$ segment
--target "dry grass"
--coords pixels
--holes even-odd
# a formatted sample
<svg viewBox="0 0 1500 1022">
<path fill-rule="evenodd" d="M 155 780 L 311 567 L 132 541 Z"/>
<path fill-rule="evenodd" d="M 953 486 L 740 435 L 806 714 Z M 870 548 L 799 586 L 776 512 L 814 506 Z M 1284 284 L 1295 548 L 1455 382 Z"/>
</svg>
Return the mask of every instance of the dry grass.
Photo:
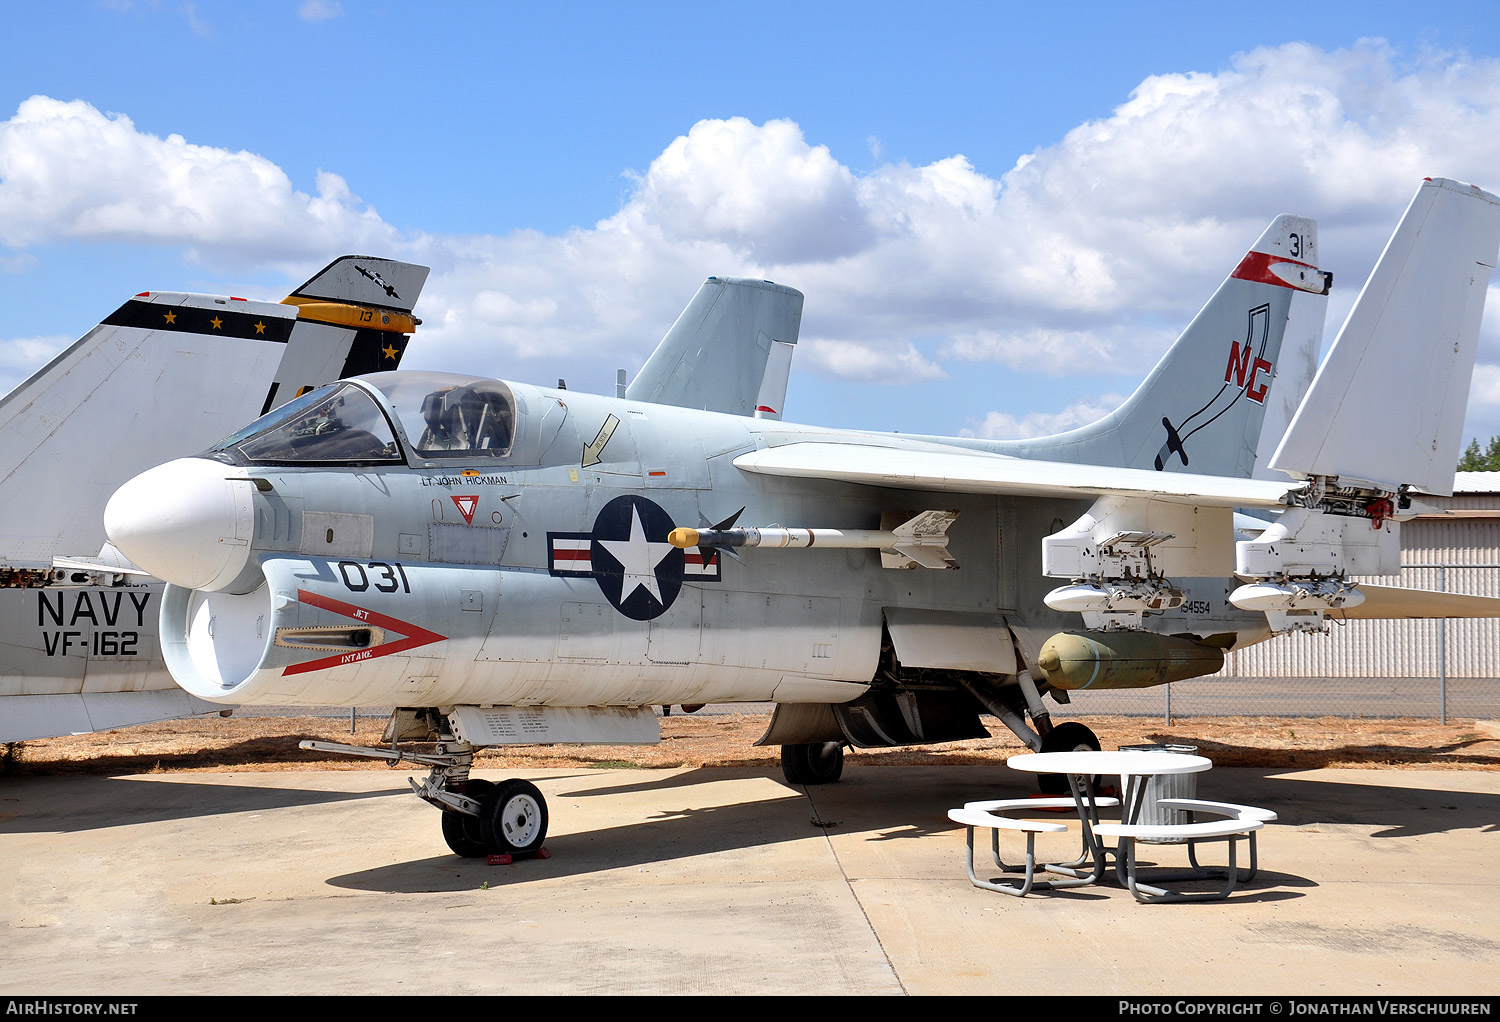
<svg viewBox="0 0 1500 1022">
<path fill-rule="evenodd" d="M 1422 719 L 1272 718 L 1238 717 L 1185 718 L 1165 727 L 1159 718 L 1085 717 L 1105 748 L 1157 742 L 1195 745 L 1218 765 L 1273 768 L 1356 767 L 1406 767 L 1500 770 L 1500 741 L 1489 727 L 1471 720 L 1443 723 Z M 11 747 L 4 766 L 8 773 L 36 775 L 86 774 L 105 775 L 172 771 L 193 772 L 392 769 L 382 762 L 300 750 L 297 743 L 309 739 L 377 746 L 383 721 L 360 721 L 359 732 L 350 736 L 347 720 L 307 717 L 210 717 L 23 743 Z M 753 746 L 765 729 L 764 715 L 693 717 L 676 715 L 662 719 L 662 742 L 653 746 L 539 746 L 481 750 L 476 759 L 476 768 L 775 766 L 780 750 Z M 1021 749 L 1009 732 L 992 728 L 991 739 L 902 749 L 852 751 L 851 765 L 969 765 L 1001 762 Z"/>
</svg>

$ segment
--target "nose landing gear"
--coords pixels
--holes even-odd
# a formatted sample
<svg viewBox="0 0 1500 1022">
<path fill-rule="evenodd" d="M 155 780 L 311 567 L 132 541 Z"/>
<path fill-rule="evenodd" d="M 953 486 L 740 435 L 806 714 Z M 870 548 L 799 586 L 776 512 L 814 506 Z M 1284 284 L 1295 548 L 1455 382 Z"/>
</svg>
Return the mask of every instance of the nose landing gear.
<svg viewBox="0 0 1500 1022">
<path fill-rule="evenodd" d="M 467 776 L 473 760 L 474 747 L 463 741 L 441 741 L 433 752 L 418 752 L 394 748 L 371 748 L 316 741 L 303 741 L 300 748 L 387 760 L 393 762 L 408 761 L 430 766 L 430 773 L 422 783 L 409 780 L 415 794 L 442 810 L 441 831 L 446 843 L 454 853 L 467 858 L 504 855 L 516 860 L 547 855 L 543 847 L 549 820 L 545 798 L 535 784 L 517 777 L 498 783 Z"/>
<path fill-rule="evenodd" d="M 529 858 L 541 849 L 548 825 L 547 807 L 541 792 L 531 783 L 522 779 L 510 779 L 494 787 L 481 802 L 479 828 L 486 853 L 508 855 L 514 858 Z"/>
</svg>

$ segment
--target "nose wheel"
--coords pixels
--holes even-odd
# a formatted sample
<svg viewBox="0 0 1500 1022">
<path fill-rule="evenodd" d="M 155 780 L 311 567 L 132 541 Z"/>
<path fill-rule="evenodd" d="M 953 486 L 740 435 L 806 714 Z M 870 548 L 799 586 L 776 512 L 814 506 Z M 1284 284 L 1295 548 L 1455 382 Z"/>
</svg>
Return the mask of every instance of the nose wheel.
<svg viewBox="0 0 1500 1022">
<path fill-rule="evenodd" d="M 498 855 L 519 859 L 532 857 L 543 847 L 548 825 L 548 813 L 545 799 L 536 786 L 522 779 L 511 779 L 498 784 L 484 780 L 470 778 L 463 794 L 480 805 L 474 815 L 454 809 L 443 811 L 441 825 L 444 839 L 453 853 L 470 858 Z"/>
<path fill-rule="evenodd" d="M 531 857 L 543 846 L 548 824 L 548 813 L 544 797 L 536 786 L 522 779 L 510 779 L 499 784 L 482 799 L 478 822 L 485 852 L 492 855 L 509 855 L 516 859 Z"/>
<path fill-rule="evenodd" d="M 456 811 L 444 811 L 441 815 L 441 824 L 443 836 L 450 849 L 456 854 L 465 857 L 481 857 L 487 854 L 481 829 L 479 817 Z M 463 794 L 482 803 L 491 795 L 495 787 L 494 782 L 471 777 Z"/>
</svg>

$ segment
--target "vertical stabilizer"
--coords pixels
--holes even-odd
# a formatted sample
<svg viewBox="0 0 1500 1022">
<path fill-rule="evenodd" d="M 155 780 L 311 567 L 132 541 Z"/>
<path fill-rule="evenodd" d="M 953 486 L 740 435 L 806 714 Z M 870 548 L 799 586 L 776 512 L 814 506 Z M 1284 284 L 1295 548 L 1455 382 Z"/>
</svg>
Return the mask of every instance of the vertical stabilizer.
<svg viewBox="0 0 1500 1022">
<path fill-rule="evenodd" d="M 300 391 L 351 375 L 396 368 L 417 321 L 408 312 L 360 304 L 383 290 L 350 267 L 346 274 L 334 270 L 357 263 L 384 279 L 400 281 L 402 299 L 419 295 L 427 268 L 385 260 L 343 256 L 280 304 L 180 292 L 141 292 L 0 400 L 0 565 L 48 565 L 57 555 L 93 555 L 103 545 L 102 509 L 109 495 L 124 481 L 162 461 L 194 453 Z"/>
<path fill-rule="evenodd" d="M 729 277 L 711 277 L 706 280 L 626 390 L 626 396 L 632 400 L 750 416 L 760 407 L 768 408 L 773 418 L 781 416 L 791 349 L 799 334 L 803 297 L 799 291 L 767 281 Z M 778 354 L 771 367 L 780 380 L 779 393 L 774 385 L 766 393 L 768 362 L 774 349 Z"/>
<path fill-rule="evenodd" d="M 1316 375 L 1321 357 L 1328 299 L 1327 294 L 1298 291 L 1292 293 L 1286 328 L 1284 332 L 1280 356 L 1276 361 L 1275 384 L 1267 393 L 1263 420 L 1252 477 L 1285 481 L 1285 475 L 1270 468 L 1272 457 Z"/>
<path fill-rule="evenodd" d="M 330 381 L 398 368 L 408 340 L 421 321 L 410 314 L 429 274 L 429 267 L 367 256 L 343 256 L 333 261 L 285 298 L 282 304 L 298 307 L 298 323 L 260 410 L 260 415 L 304 392 Z"/>
<path fill-rule="evenodd" d="M 408 313 L 413 310 L 430 271 L 428 267 L 378 257 L 347 255 L 335 259 L 292 293 L 288 298 L 296 300 L 335 302 Z"/>
<path fill-rule="evenodd" d="M 1000 453 L 1057 461 L 1230 476 L 1249 477 L 1255 469 L 1264 419 L 1277 402 L 1286 340 L 1300 365 L 1321 341 L 1322 319 L 1331 277 L 1317 268 L 1316 222 L 1303 217 L 1281 215 L 1273 221 L 1132 396 L 1121 407 L 1095 423 L 1058 435 L 995 445 Z"/>
<path fill-rule="evenodd" d="M 1393 491 L 1406 484 L 1439 495 L 1451 493 L 1488 280 L 1500 246 L 1500 198 L 1471 185 L 1431 178 L 1421 185 L 1366 283 L 1273 458 L 1272 467 L 1297 477 L 1329 476 Z"/>
</svg>

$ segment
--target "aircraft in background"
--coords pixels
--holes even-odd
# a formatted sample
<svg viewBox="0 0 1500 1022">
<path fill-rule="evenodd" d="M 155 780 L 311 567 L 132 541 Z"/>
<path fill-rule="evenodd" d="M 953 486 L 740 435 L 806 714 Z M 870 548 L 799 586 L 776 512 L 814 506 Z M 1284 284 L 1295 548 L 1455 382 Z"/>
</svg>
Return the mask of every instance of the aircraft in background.
<svg viewBox="0 0 1500 1022">
<path fill-rule="evenodd" d="M 609 397 L 431 372 L 380 373 L 316 390 L 241 429 L 207 452 L 150 469 L 116 491 L 104 514 L 109 538 L 130 560 L 166 580 L 161 637 L 171 674 L 196 698 L 245 704 L 396 705 L 382 749 L 344 750 L 429 765 L 417 794 L 440 808 L 448 846 L 461 855 L 534 853 L 545 838 L 548 810 L 539 790 L 520 778 L 496 784 L 468 776 L 476 747 L 523 743 L 648 743 L 660 739 L 652 705 L 747 701 L 777 703 L 763 743 L 780 745 L 788 781 L 825 784 L 841 775 L 843 750 L 988 737 L 981 716 L 994 714 L 1033 750 L 1099 746 L 1080 722 L 1053 724 L 1044 698 L 1066 704 L 1075 691 L 1155 685 L 1215 673 L 1231 650 L 1289 631 L 1324 631 L 1330 617 L 1493 616 L 1500 601 L 1361 584 L 1350 577 L 1399 571 L 1398 521 L 1421 510 L 1418 494 L 1450 492 L 1487 281 L 1500 243 L 1500 199 L 1469 185 L 1432 179 L 1418 190 L 1270 461 L 1293 482 L 1251 477 L 1288 330 L 1320 333 L 1329 276 L 1318 268 L 1312 221 L 1278 216 L 1128 401 L 1099 422 L 1052 437 L 1006 442 L 827 429 L 726 412 L 763 386 L 755 358 L 718 375 L 705 398 L 688 379 L 715 359 L 663 360 L 650 370 L 676 404 L 649 388 Z M 1252 534 L 1236 531 L 1236 508 L 1266 513 Z"/>
<path fill-rule="evenodd" d="M 224 709 L 191 696 L 173 683 L 160 653 L 158 622 L 163 583 L 138 574 L 106 544 L 101 509 L 118 485 L 164 459 L 201 450 L 249 419 L 301 393 L 343 377 L 397 368 L 418 321 L 411 314 L 429 271 L 423 266 L 366 256 L 337 258 L 279 303 L 175 292 L 141 292 L 0 400 L 0 741 L 9 742 L 117 727 Z"/>
</svg>

